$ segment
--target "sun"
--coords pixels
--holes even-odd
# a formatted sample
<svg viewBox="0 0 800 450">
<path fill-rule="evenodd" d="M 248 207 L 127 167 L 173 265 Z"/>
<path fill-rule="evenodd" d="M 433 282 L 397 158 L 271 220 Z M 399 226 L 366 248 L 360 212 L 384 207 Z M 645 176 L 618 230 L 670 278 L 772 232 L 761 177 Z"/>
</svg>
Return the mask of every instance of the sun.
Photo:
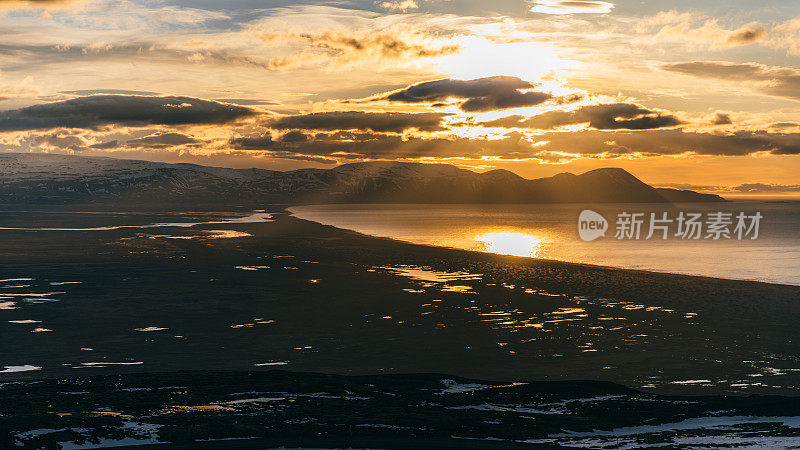
<svg viewBox="0 0 800 450">
<path fill-rule="evenodd" d="M 539 237 L 525 233 L 504 231 L 506 232 L 494 232 L 476 236 L 475 240 L 483 244 L 481 251 L 505 255 L 529 257 L 542 257 L 546 241 Z"/>
<path fill-rule="evenodd" d="M 535 42 L 521 42 L 505 43 L 495 42 L 484 37 L 474 36 L 460 36 L 453 39 L 454 43 L 463 50 L 457 53 L 440 57 L 435 61 L 441 71 L 454 78 L 471 79 L 498 75 L 515 76 L 528 81 L 536 81 L 546 76 L 558 76 L 561 71 L 574 68 L 577 62 L 560 58 L 553 47 L 547 44 Z"/>
</svg>

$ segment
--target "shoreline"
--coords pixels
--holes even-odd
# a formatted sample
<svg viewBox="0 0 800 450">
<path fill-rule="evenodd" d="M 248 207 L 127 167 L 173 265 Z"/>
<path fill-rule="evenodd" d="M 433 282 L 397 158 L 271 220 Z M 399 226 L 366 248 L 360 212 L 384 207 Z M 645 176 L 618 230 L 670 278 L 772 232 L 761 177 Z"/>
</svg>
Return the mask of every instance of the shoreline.
<svg viewBox="0 0 800 450">
<path fill-rule="evenodd" d="M 694 277 L 704 279 L 783 286 L 800 287 L 800 284 L 783 283 L 750 279 L 730 278 L 706 275 L 664 271 L 656 269 L 641 269 L 589 263 L 568 261 L 557 259 L 511 255 L 415 242 L 386 236 L 371 235 L 354 230 L 335 226 L 296 216 L 290 209 L 299 206 L 320 206 L 313 204 L 281 204 L 261 205 L 260 208 L 267 207 L 267 213 L 276 214 L 284 214 L 297 220 L 305 221 L 372 239 L 384 239 L 408 245 L 419 246 L 472 253 L 479 255 L 487 254 L 505 257 L 519 258 L 573 265 L 577 267 L 591 267 L 604 269 L 678 276 Z M 123 211 L 102 205 L 105 209 L 93 210 L 88 206 L 98 206 L 90 204 L 81 206 L 77 212 L 72 205 L 35 205 L 46 209 L 3 209 L 10 206 L 19 206 L 12 204 L 0 204 L 0 210 L 8 212 L 23 213 L 72 214 L 102 215 L 106 214 L 167 215 L 210 214 L 225 216 L 233 212 L 244 214 L 265 210 L 261 209 L 252 209 L 252 205 L 227 210 L 217 207 L 212 210 L 205 209 L 200 207 L 184 211 L 175 211 L 164 209 L 141 210 L 134 208 L 129 208 Z M 72 231 L 76 232 L 103 231 L 110 231 L 105 230 L 86 228 L 79 229 L 15 228 L 11 227 L 7 228 L 0 227 L 0 232 L 17 231 Z M 147 229 L 153 226 L 115 225 L 114 228 Z M 197 223 L 196 226 L 203 227 L 204 223 Z"/>
<path fill-rule="evenodd" d="M 244 208 L 238 211 L 227 211 L 217 208 L 212 211 L 197 209 L 179 212 L 164 210 L 140 211 L 141 210 L 121 211 L 112 209 L 93 211 L 75 211 L 67 209 L 62 211 L 20 210 L 10 210 L 6 212 L 43 212 L 57 214 L 88 214 L 93 215 L 116 214 L 157 215 L 171 215 L 204 214 L 222 216 L 227 216 L 232 212 L 243 214 L 267 211 L 267 215 L 284 215 L 298 221 L 306 222 L 323 227 L 329 227 L 344 233 L 351 233 L 366 239 L 384 240 L 405 245 L 459 252 L 465 252 L 476 256 L 485 255 L 491 255 L 507 258 L 515 258 L 581 267 L 618 271 L 713 280 L 724 282 L 749 283 L 800 288 L 800 284 L 781 283 L 749 279 L 729 278 L 705 275 L 664 271 L 655 269 L 640 269 L 555 259 L 513 255 L 429 244 L 410 241 L 387 236 L 372 235 L 354 230 L 299 217 L 288 209 L 298 206 L 316 206 L 312 205 L 286 204 L 288 205 L 267 205 L 265 210 Z M 55 232 L 74 232 L 111 231 L 122 228 L 133 229 L 142 229 L 155 228 L 151 223 L 142 225 L 116 225 L 107 227 L 89 228 L 38 228 L 16 227 L 0 227 L 0 232 L 23 232 L 32 231 Z M 208 223 L 195 223 L 188 227 L 201 232 Z M 221 218 L 218 226 L 229 227 L 237 222 L 223 223 Z M 190 224 L 177 224 L 174 228 L 183 228 Z M 0 204 L 0 209 L 5 205 Z M 158 227 L 169 228 L 159 225 Z M 233 218 L 241 216 L 230 216 Z"/>
<path fill-rule="evenodd" d="M 354 230 L 299 217 L 289 209 L 297 205 L 292 205 L 284 208 L 282 212 L 296 219 L 313 223 L 323 226 L 329 226 L 341 231 L 355 233 L 366 238 L 377 239 L 384 239 L 408 245 L 420 246 L 466 252 L 477 254 L 489 254 L 498 256 L 528 259 L 540 261 L 573 265 L 578 266 L 615 270 L 647 273 L 689 277 L 725 281 L 753 283 L 782 286 L 800 287 L 800 284 L 782 283 L 750 279 L 728 278 L 697 274 L 682 273 L 665 271 L 654 269 L 639 269 L 588 263 L 568 261 L 556 259 L 525 256 L 512 255 L 444 246 L 416 242 L 385 236 L 373 235 Z"/>
</svg>

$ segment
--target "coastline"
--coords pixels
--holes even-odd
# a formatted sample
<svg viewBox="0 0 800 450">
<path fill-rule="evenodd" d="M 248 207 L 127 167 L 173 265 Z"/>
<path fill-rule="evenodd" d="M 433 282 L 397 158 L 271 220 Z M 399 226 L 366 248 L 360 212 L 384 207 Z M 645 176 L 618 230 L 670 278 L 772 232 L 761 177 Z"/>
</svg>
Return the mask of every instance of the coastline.
<svg viewBox="0 0 800 450">
<path fill-rule="evenodd" d="M 356 232 L 372 237 L 387 238 L 410 244 L 424 245 L 490 254 L 492 242 L 484 236 L 507 233 L 519 236 L 504 238 L 497 245 L 501 251 L 496 254 L 616 269 L 784 285 L 800 286 L 793 264 L 788 266 L 778 264 L 788 257 L 776 261 L 760 259 L 764 250 L 779 251 L 789 246 L 797 251 L 796 241 L 776 243 L 774 234 L 766 237 L 751 253 L 749 241 L 732 245 L 723 241 L 679 241 L 620 240 L 607 237 L 599 242 L 583 242 L 575 236 L 573 220 L 577 220 L 577 211 L 594 207 L 593 205 L 567 204 L 558 206 L 575 208 L 574 217 L 570 214 L 569 225 L 565 224 L 563 210 L 548 210 L 556 219 L 544 218 L 539 210 L 502 209 L 506 207 L 530 207 L 528 204 L 495 205 L 502 208 L 485 212 L 489 220 L 475 219 L 473 205 L 440 205 L 445 207 L 464 206 L 464 209 L 446 209 L 441 213 L 431 212 L 431 216 L 412 226 L 388 225 L 381 217 L 381 212 L 401 222 L 417 215 L 425 216 L 425 210 L 418 207 L 436 205 L 374 205 L 377 209 L 363 212 L 362 208 L 369 205 L 342 205 L 344 209 L 330 208 L 337 205 L 293 205 L 283 209 L 293 217 Z M 735 265 L 736 258 L 755 258 L 742 266 Z M 515 218 L 521 214 L 531 214 L 532 222 L 521 221 Z M 624 209 L 625 204 L 611 204 L 609 213 Z M 532 255 L 517 254 L 524 246 L 530 246 Z M 537 220 L 552 221 L 542 229 L 536 225 Z M 686 259 L 695 255 L 700 256 L 699 261 L 685 263 Z M 652 204 L 638 205 L 645 210 L 659 206 Z M 458 220 L 458 214 L 470 217 L 470 221 Z M 453 217 L 453 224 L 443 224 L 444 220 Z M 716 254 L 716 259 L 703 258 L 707 254 Z M 723 266 L 723 260 L 729 263 Z"/>
<path fill-rule="evenodd" d="M 483 255 L 488 254 L 503 257 L 529 259 L 550 263 L 572 265 L 572 266 L 639 273 L 655 274 L 695 278 L 713 280 L 717 280 L 723 282 L 731 282 L 754 283 L 779 286 L 800 287 L 800 285 L 757 280 L 729 278 L 695 274 L 671 272 L 652 269 L 645 269 L 629 268 L 607 265 L 568 261 L 557 259 L 527 256 L 522 256 L 510 255 L 445 246 L 415 242 L 387 236 L 372 235 L 355 230 L 327 224 L 314 220 L 299 217 L 289 210 L 293 206 L 288 206 L 282 211 L 295 219 L 313 223 L 323 226 L 334 228 L 343 232 L 354 233 L 360 236 L 371 239 L 383 239 L 408 245 L 450 250 L 478 255 Z"/>
</svg>

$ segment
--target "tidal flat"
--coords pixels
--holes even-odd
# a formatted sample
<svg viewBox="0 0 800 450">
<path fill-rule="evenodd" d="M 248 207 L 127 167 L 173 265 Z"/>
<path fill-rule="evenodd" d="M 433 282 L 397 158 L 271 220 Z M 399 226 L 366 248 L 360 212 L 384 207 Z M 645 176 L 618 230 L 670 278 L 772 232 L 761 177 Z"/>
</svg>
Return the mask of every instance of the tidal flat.
<svg viewBox="0 0 800 450">
<path fill-rule="evenodd" d="M 464 378 L 458 385 L 566 382 L 585 379 L 609 396 L 622 389 L 640 396 L 702 396 L 722 402 L 732 396 L 746 409 L 751 394 L 776 396 L 752 412 L 725 413 L 721 417 L 798 417 L 800 412 L 786 408 L 800 388 L 800 345 L 793 336 L 799 317 L 800 287 L 617 269 L 416 245 L 359 234 L 291 217 L 279 207 L 265 207 L 270 222 L 227 221 L 223 228 L 236 232 L 229 238 L 213 238 L 202 231 L 219 230 L 219 223 L 158 229 L 122 228 L 99 231 L 3 230 L 0 252 L 0 350 L 0 404 L 60 384 L 117 382 L 120 388 L 150 389 L 148 376 L 166 386 L 188 386 L 221 371 L 241 390 L 266 391 L 245 399 L 281 397 L 270 389 L 246 389 L 247 381 L 277 368 L 303 379 L 309 373 L 336 375 L 346 384 L 363 375 L 389 383 L 416 374 L 439 374 L 429 382 Z M 23 409 L 4 411 L 0 422 L 12 434 L 76 428 L 70 419 L 106 407 L 125 416 L 132 413 L 100 401 L 62 417 L 32 400 L 30 422 L 22 421 Z M 440 410 L 442 422 L 452 414 L 498 414 L 551 414 L 557 409 L 519 396 L 511 388 L 505 401 L 471 402 Z M 708 415 L 715 410 L 667 417 L 652 415 L 662 407 L 642 401 L 643 409 L 626 421 L 609 425 L 589 416 L 580 428 L 564 422 L 561 430 L 578 432 L 675 423 Z M 202 395 L 187 403 L 165 396 L 146 408 L 218 406 L 181 411 L 203 420 L 221 420 L 245 403 L 221 404 L 246 397 Z M 345 417 L 329 423 L 351 423 L 355 434 L 388 438 L 398 433 L 411 440 L 418 432 L 384 426 L 411 427 L 382 421 L 373 427 L 345 420 L 351 412 L 341 410 Z M 140 224 L 228 220 L 222 212 L 179 220 L 148 212 L 134 220 Z M 40 214 L 27 221 L 41 228 L 60 228 L 58 219 Z M 536 439 L 563 439 L 551 431 L 512 437 L 515 442 Z M 85 226 L 100 227 L 113 222 L 98 211 Z M 509 428 L 506 434 L 487 431 L 468 435 L 512 439 Z M 406 413 L 388 407 L 381 414 L 396 418 Z M 776 426 L 797 431 L 792 418 Z M 561 441 L 530 442 L 526 445 L 563 445 Z M 158 443 L 176 441 L 153 432 Z M 297 433 L 253 435 L 291 438 Z M 52 398 L 77 398 L 81 395 L 62 393 Z M 247 402 L 271 408 L 280 403 Z M 332 439 L 348 427 L 329 432 Z M 122 420 L 102 413 L 103 420 Z M 17 437 L 15 442 L 41 442 Z"/>
</svg>

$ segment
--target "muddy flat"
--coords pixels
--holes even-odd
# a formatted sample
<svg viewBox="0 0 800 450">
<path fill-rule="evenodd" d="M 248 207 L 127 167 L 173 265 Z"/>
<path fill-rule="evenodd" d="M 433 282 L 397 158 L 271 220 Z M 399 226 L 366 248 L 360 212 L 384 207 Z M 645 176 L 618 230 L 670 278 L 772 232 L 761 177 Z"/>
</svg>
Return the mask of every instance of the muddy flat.
<svg viewBox="0 0 800 450">
<path fill-rule="evenodd" d="M 39 380 L 110 380 L 104 376 L 119 376 L 123 386 L 135 381 L 145 388 L 152 373 L 166 386 L 183 371 L 235 371 L 241 387 L 224 394 L 193 398 L 190 406 L 237 400 L 229 394 L 241 391 L 251 375 L 278 369 L 292 373 L 318 373 L 344 376 L 341 383 L 352 383 L 352 376 L 443 374 L 427 381 L 443 387 L 441 380 L 463 376 L 465 384 L 586 381 L 615 383 L 609 391 L 635 390 L 635 395 L 705 396 L 767 394 L 794 397 L 800 385 L 799 345 L 795 337 L 800 287 L 615 269 L 416 245 L 367 236 L 294 218 L 270 207 L 258 221 L 236 220 L 222 213 L 193 217 L 136 216 L 124 222 L 94 213 L 84 226 L 113 228 L 101 230 L 5 230 L 0 249 L 0 331 L 4 344 L 0 349 L 0 380 L 3 384 L 0 395 L 9 400 L 36 392 Z M 57 228 L 64 220 L 39 215 L 38 228 Z M 150 228 L 107 227 L 111 222 L 141 225 L 165 223 L 170 226 Z M 182 403 L 172 397 L 158 397 L 158 410 Z M 776 409 L 755 414 L 794 417 L 800 413 Z M 643 425 L 645 414 L 610 428 Z M 113 401 L 104 406 L 102 391 L 90 391 L 99 398 L 91 407 L 116 407 Z M 514 440 L 539 439 L 554 434 L 550 429 Z M 536 402 L 522 395 L 506 404 L 532 405 Z M 70 424 L 37 425 L 37 429 L 71 428 Z M 175 226 L 174 222 L 210 222 L 189 227 Z M 231 411 L 192 410 L 205 415 Z M 234 217 L 251 217 L 253 212 L 242 212 Z M 232 232 L 223 237 L 210 231 Z M 710 408 L 695 415 L 707 417 Z"/>
</svg>

